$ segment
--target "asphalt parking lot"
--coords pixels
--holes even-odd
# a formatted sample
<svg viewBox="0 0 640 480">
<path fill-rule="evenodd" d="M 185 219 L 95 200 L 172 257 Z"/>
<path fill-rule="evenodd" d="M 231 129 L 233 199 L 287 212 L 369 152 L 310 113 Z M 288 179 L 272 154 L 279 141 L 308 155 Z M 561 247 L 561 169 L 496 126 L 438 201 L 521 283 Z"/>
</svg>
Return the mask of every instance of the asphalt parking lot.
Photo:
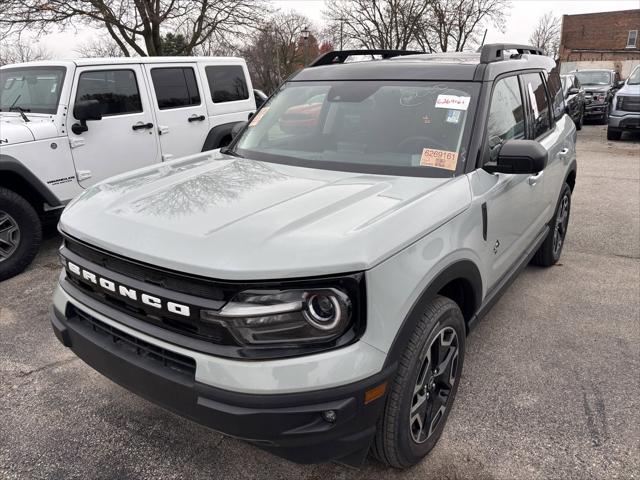
<svg viewBox="0 0 640 480">
<path fill-rule="evenodd" d="M 58 343 L 49 326 L 48 307 L 60 268 L 55 254 L 60 239 L 50 231 L 41 254 L 27 272 L 0 284 L 0 478 L 14 478 L 309 479 L 431 478 L 436 479 L 640 478 L 640 136 L 625 137 L 619 142 L 607 142 L 604 126 L 586 125 L 578 138 L 578 175 L 567 242 L 559 265 L 549 269 L 527 268 L 470 336 L 463 376 L 455 405 L 439 444 L 419 466 L 405 472 L 395 472 L 370 459 L 359 471 L 332 464 L 303 466 L 286 462 L 238 440 L 226 438 L 142 400 L 94 372 Z"/>
</svg>

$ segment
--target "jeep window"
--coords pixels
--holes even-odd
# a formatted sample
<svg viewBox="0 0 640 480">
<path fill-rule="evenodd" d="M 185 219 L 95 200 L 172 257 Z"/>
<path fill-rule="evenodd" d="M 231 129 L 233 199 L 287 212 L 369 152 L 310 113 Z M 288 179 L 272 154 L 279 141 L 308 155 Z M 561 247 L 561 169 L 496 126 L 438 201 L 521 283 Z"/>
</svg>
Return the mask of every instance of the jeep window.
<svg viewBox="0 0 640 480">
<path fill-rule="evenodd" d="M 529 98 L 530 110 L 530 123 L 533 127 L 533 138 L 537 138 L 546 133 L 550 128 L 551 124 L 548 99 L 544 84 L 540 73 L 531 73 L 522 75 L 524 83 L 525 91 Z"/>
<path fill-rule="evenodd" d="M 628 78 L 627 83 L 629 85 L 636 85 L 640 84 L 640 66 L 637 66 L 632 72 Z"/>
<path fill-rule="evenodd" d="M 553 115 L 556 120 L 560 119 L 565 113 L 565 104 L 562 83 L 557 68 L 554 68 L 549 74 L 547 84 L 550 96 L 553 101 Z"/>
<path fill-rule="evenodd" d="M 0 70 L 0 111 L 7 112 L 13 106 L 32 113 L 56 114 L 66 71 L 65 67 L 21 67 Z"/>
<path fill-rule="evenodd" d="M 99 102 L 103 116 L 110 116 L 142 112 L 141 98 L 139 92 L 135 72 L 128 69 L 120 69 L 116 70 L 99 70 L 82 72 L 79 77 L 75 101 L 95 100 Z"/>
<path fill-rule="evenodd" d="M 205 70 L 211 95 L 213 102 L 218 103 L 228 102 L 232 101 L 245 100 L 249 98 L 249 93 L 243 69 L 241 65 L 227 65 L 225 66 L 207 66 Z"/>
<path fill-rule="evenodd" d="M 510 76 L 497 81 L 492 92 L 489 118 L 487 128 L 487 134 L 490 156 L 490 161 L 496 161 L 500 146 L 506 141 L 512 139 L 524 139 L 526 134 L 525 125 L 525 115 L 521 92 L 517 76 Z"/>
<path fill-rule="evenodd" d="M 581 84 L 586 85 L 611 85 L 611 74 L 606 71 L 578 71 L 574 73 L 579 80 Z"/>
<path fill-rule="evenodd" d="M 192 67 L 171 67 L 167 68 L 152 68 L 151 75 L 158 104 L 159 109 L 170 109 L 196 105 L 200 105 L 200 96 L 194 71 Z"/>
<path fill-rule="evenodd" d="M 467 154 L 467 144 L 473 118 L 479 85 L 470 82 L 334 81 L 289 82 L 257 113 L 235 145 L 233 152 L 260 160 L 322 168 L 363 172 L 418 176 L 450 176 L 461 169 Z"/>
</svg>

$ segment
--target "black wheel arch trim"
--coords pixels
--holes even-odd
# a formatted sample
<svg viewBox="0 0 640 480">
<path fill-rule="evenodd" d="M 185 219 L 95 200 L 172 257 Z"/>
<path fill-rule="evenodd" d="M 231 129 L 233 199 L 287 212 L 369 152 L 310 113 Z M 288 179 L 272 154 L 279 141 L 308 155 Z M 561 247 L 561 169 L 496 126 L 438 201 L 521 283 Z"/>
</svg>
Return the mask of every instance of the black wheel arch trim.
<svg viewBox="0 0 640 480">
<path fill-rule="evenodd" d="M 473 261 L 465 259 L 456 261 L 443 268 L 428 285 L 414 303 L 408 313 L 405 317 L 400 328 L 396 334 L 385 361 L 385 367 L 389 365 L 397 362 L 400 358 L 426 306 L 446 285 L 455 280 L 465 280 L 471 285 L 474 295 L 474 310 L 476 310 L 482 305 L 482 278 L 479 269 Z"/>
<path fill-rule="evenodd" d="M 18 175 L 30 186 L 52 207 L 62 206 L 63 205 L 59 198 L 30 170 L 14 157 L 4 154 L 0 154 L 0 173 L 4 172 L 11 172 Z"/>
<path fill-rule="evenodd" d="M 236 121 L 218 125 L 210 129 L 202 148 L 202 152 L 213 150 L 220 147 L 221 140 L 228 136 L 231 136 L 233 127 L 241 123 L 245 123 L 242 121 Z"/>
</svg>

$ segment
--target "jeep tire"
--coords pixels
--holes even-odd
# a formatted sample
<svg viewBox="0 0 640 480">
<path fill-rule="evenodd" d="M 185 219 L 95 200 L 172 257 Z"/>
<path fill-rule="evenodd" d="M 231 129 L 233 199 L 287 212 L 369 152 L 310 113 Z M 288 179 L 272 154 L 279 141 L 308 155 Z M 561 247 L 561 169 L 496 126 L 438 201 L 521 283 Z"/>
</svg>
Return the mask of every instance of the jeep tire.
<svg viewBox="0 0 640 480">
<path fill-rule="evenodd" d="M 437 296 L 424 310 L 399 361 L 397 373 L 390 383 L 384 411 L 378 422 L 376 435 L 372 447 L 372 454 L 383 463 L 396 468 L 404 468 L 417 464 L 435 446 L 442 432 L 455 397 L 461 374 L 465 350 L 465 323 L 458 305 L 447 297 Z"/>
<path fill-rule="evenodd" d="M 23 271 L 32 261 L 38 252 L 42 238 L 42 228 L 40 218 L 31 204 L 21 196 L 12 191 L 5 188 L 0 188 L 0 281 L 7 279 Z"/>
<path fill-rule="evenodd" d="M 562 188 L 559 200 L 553 217 L 549 225 L 550 229 L 545 239 L 532 259 L 532 263 L 539 266 L 548 267 L 553 265 L 559 260 L 566 236 L 568 226 L 571 204 L 571 189 L 566 182 Z"/>
<path fill-rule="evenodd" d="M 622 131 L 608 127 L 607 130 L 607 140 L 620 140 L 622 135 Z"/>
</svg>

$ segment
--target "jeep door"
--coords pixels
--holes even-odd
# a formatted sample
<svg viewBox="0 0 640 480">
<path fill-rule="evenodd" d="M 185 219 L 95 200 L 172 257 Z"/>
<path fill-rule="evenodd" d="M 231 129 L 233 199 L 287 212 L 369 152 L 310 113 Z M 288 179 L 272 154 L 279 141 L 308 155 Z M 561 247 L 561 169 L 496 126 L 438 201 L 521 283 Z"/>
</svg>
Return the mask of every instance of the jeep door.
<svg viewBox="0 0 640 480">
<path fill-rule="evenodd" d="M 195 63 L 159 63 L 145 66 L 148 80 L 152 87 L 152 93 L 155 106 L 163 161 L 170 160 L 202 151 L 202 146 L 209 130 L 209 124 L 206 106 L 202 96 L 203 87 L 197 74 Z"/>
<path fill-rule="evenodd" d="M 82 187 L 87 188 L 97 182 L 117 174 L 155 163 L 159 161 L 158 142 L 151 105 L 141 67 L 135 64 L 79 66 L 76 70 L 67 122 L 68 126 L 68 134 L 78 181 Z M 86 121 L 87 131 L 74 133 L 74 123 L 79 126 L 79 122 L 74 116 L 74 107 L 78 102 L 97 100 L 101 110 L 102 120 Z"/>
</svg>

